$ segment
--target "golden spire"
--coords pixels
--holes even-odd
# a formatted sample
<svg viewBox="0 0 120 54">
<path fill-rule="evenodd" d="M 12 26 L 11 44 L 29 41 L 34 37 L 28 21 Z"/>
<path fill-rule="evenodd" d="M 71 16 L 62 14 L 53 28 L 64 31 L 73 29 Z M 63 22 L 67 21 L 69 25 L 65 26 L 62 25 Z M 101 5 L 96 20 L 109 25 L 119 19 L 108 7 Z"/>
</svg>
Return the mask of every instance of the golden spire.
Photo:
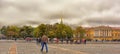
<svg viewBox="0 0 120 54">
<path fill-rule="evenodd" d="M 63 20 L 61 15 L 61 20 L 60 24 L 63 24 Z"/>
<path fill-rule="evenodd" d="M 61 18 L 60 24 L 63 24 L 63 11 L 61 11 L 60 16 L 60 20 Z"/>
</svg>

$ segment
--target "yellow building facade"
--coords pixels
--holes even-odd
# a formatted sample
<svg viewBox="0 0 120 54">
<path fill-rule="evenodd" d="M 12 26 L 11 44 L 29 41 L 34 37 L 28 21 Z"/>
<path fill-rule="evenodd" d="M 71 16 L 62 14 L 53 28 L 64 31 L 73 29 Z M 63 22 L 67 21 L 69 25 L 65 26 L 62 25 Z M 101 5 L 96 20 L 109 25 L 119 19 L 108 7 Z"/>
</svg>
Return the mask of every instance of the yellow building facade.
<svg viewBox="0 0 120 54">
<path fill-rule="evenodd" d="M 120 38 L 120 28 L 113 27 L 105 26 L 99 26 L 97 27 L 85 28 L 86 32 L 85 35 L 88 39 L 95 40 L 119 40 Z"/>
</svg>

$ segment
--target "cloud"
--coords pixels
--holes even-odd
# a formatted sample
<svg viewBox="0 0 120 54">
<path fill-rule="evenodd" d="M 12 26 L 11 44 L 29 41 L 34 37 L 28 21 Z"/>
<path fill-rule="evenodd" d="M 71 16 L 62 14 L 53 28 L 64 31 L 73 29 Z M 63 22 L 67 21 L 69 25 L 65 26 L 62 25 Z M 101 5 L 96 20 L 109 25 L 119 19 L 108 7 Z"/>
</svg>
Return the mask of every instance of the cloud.
<svg viewBox="0 0 120 54">
<path fill-rule="evenodd" d="M 120 0 L 0 0 L 0 24 L 3 25 L 27 25 L 25 24 L 30 25 L 37 25 L 43 23 L 48 23 L 52 24 L 55 23 L 60 22 L 60 18 L 62 17 L 65 24 L 67 24 L 77 26 L 81 25 L 86 26 L 91 26 L 96 25 L 94 26 L 101 25 L 112 25 L 112 26 L 116 25 L 120 25 Z"/>
</svg>

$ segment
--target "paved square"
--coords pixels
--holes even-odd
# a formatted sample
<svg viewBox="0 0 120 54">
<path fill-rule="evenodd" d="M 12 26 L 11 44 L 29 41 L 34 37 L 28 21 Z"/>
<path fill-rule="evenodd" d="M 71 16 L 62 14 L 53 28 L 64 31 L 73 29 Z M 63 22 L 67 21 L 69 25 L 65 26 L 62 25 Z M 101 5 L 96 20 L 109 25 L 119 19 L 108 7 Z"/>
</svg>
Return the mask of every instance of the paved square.
<svg viewBox="0 0 120 54">
<path fill-rule="evenodd" d="M 48 44 L 49 48 L 49 52 L 46 54 L 120 54 L 120 44 L 85 44 L 87 45 L 83 44 Z M 13 41 L 7 41 L 9 40 L 3 41 L 0 40 L 0 54 L 10 54 L 9 52 L 13 53 L 12 54 L 42 54 L 40 51 L 41 46 L 36 44 L 35 42 L 30 42 L 20 41 L 18 40 L 17 42 Z M 15 50 L 17 52 L 15 53 L 14 52 Z M 17 48 L 14 47 L 15 45 L 16 47 Z M 11 51 L 12 49 L 13 51 L 13 52 Z"/>
</svg>

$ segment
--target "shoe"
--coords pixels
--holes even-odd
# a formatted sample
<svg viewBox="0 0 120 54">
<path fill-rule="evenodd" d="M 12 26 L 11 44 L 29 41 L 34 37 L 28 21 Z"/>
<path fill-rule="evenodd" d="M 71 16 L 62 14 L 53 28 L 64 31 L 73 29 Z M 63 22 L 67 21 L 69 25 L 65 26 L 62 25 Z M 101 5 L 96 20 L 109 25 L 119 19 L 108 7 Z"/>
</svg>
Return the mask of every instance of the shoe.
<svg viewBox="0 0 120 54">
<path fill-rule="evenodd" d="M 43 50 L 40 51 L 43 52 Z"/>
<path fill-rule="evenodd" d="M 48 51 L 45 52 L 48 53 Z"/>
</svg>

